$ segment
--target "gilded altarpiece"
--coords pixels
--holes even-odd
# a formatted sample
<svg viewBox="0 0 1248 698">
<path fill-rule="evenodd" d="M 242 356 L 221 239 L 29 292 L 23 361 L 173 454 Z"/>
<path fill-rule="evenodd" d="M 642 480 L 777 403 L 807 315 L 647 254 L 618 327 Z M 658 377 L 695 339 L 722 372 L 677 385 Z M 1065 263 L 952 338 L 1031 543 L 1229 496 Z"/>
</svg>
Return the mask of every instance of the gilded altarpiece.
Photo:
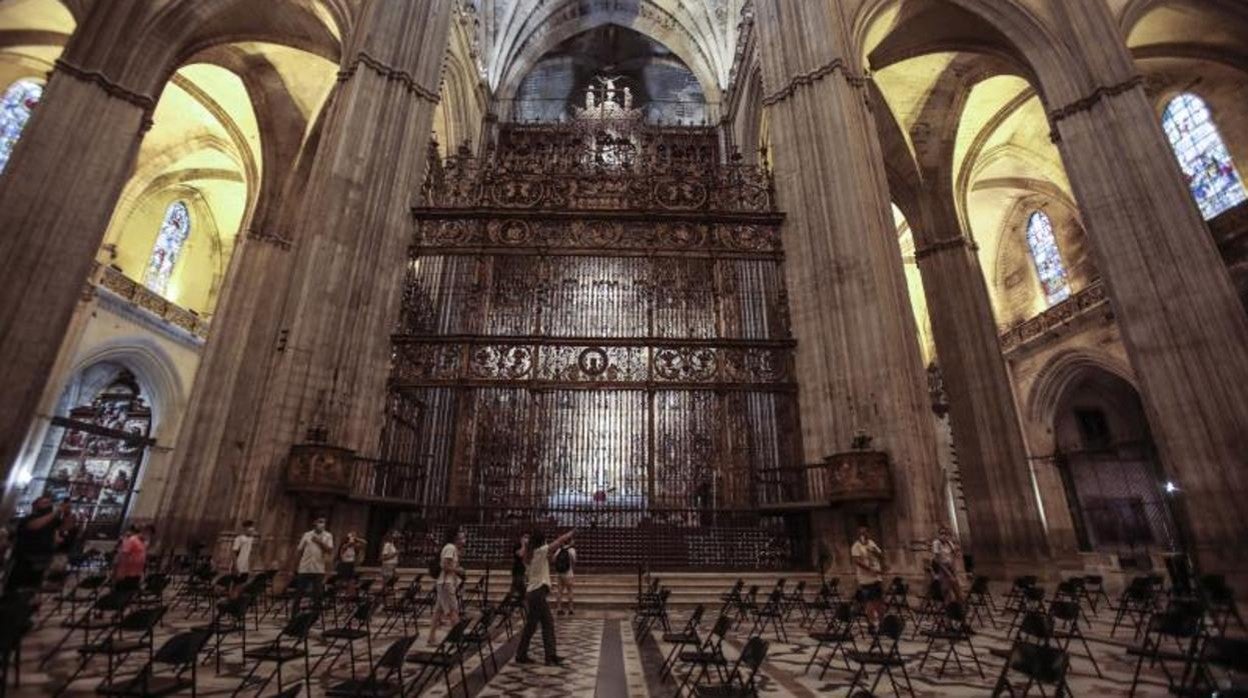
<svg viewBox="0 0 1248 698">
<path fill-rule="evenodd" d="M 780 224 L 768 173 L 721 154 L 715 129 L 654 127 L 622 119 L 580 121 L 566 125 L 503 125 L 495 145 L 476 158 L 464 152 L 431 163 L 404 289 L 400 326 L 393 339 L 392 395 L 420 406 L 414 429 L 420 475 L 403 493 L 428 516 L 481 526 L 535 523 L 609 530 L 755 531 L 759 549 L 783 523 L 760 512 L 759 503 L 771 474 L 800 461 L 793 354 L 782 268 Z"/>
</svg>

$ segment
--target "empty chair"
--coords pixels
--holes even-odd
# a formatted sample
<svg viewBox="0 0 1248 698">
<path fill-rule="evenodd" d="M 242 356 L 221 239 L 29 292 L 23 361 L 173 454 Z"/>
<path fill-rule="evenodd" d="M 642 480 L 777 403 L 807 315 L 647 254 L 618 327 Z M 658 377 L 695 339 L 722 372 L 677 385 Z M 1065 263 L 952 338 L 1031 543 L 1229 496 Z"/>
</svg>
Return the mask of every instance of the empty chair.
<svg viewBox="0 0 1248 698">
<path fill-rule="evenodd" d="M 788 641 L 784 623 L 785 611 L 785 597 L 782 589 L 776 588 L 769 595 L 768 599 L 765 603 L 754 610 L 754 622 L 751 630 L 748 634 L 752 636 L 760 635 L 766 632 L 767 626 L 771 625 L 776 634 L 778 639 L 784 642 Z"/>
<path fill-rule="evenodd" d="M 1020 619 L 1027 614 L 1032 612 L 1045 613 L 1045 590 L 1038 586 L 1031 586 L 1023 591 L 1018 602 L 1018 610 L 1013 616 L 1007 631 L 1007 635 L 1013 635 Z"/>
<path fill-rule="evenodd" d="M 307 611 L 297 615 L 288 622 L 274 640 L 260 647 L 244 653 L 244 658 L 252 662 L 251 668 L 231 695 L 236 695 L 253 685 L 260 684 L 257 693 L 261 695 L 274 676 L 277 676 L 278 692 L 282 691 L 284 680 L 282 670 L 285 664 L 302 659 L 304 663 L 304 677 L 305 681 L 311 676 L 308 646 L 308 636 L 319 615 L 319 611 Z M 263 679 L 259 679 L 256 674 L 264 663 L 274 663 L 274 669 Z"/>
<path fill-rule="evenodd" d="M 679 652 L 690 646 L 697 647 L 701 642 L 698 631 L 704 612 L 704 606 L 700 603 L 695 608 L 681 631 L 664 633 L 661 641 L 673 645 L 666 656 L 660 670 L 660 678 L 664 677 L 670 672 Z"/>
<path fill-rule="evenodd" d="M 75 680 L 95 657 L 102 655 L 107 658 L 106 681 L 111 681 L 116 667 L 123 663 L 133 653 L 147 650 L 150 660 L 152 651 L 154 631 L 166 611 L 163 607 L 154 607 L 130 611 L 104 635 L 78 648 L 81 658 L 78 665 L 58 691 L 57 696 Z"/>
<path fill-rule="evenodd" d="M 1027 696 L 1032 687 L 1036 686 L 1042 695 L 1046 695 L 1043 688 L 1045 685 L 1054 686 L 1054 696 L 1067 695 L 1066 677 L 1070 660 L 1066 653 L 1054 646 L 1037 644 L 1022 640 L 1016 640 L 1011 647 L 1004 665 L 992 692 L 994 698 L 1008 692 L 1009 696 Z M 1016 692 L 1012 678 L 1016 674 L 1021 674 L 1026 680 L 1020 691 Z"/>
<path fill-rule="evenodd" d="M 849 694 L 854 696 L 856 687 L 865 686 L 868 667 L 878 667 L 868 693 L 873 695 L 883 676 L 887 675 L 895 695 L 901 695 L 902 683 L 898 682 L 895 670 L 899 669 L 907 693 L 914 697 L 913 688 L 906 669 L 904 656 L 899 652 L 899 645 L 905 624 L 904 620 L 895 615 L 888 615 L 881 620 L 870 646 L 864 651 L 853 651 L 849 653 L 850 660 L 859 665 L 851 682 Z"/>
<path fill-rule="evenodd" d="M 1085 575 L 1083 578 L 1083 595 L 1092 610 L 1094 615 L 1097 613 L 1102 602 L 1107 606 L 1111 605 L 1111 601 L 1104 586 L 1104 581 L 1102 575 Z"/>
<path fill-rule="evenodd" d="M 746 643 L 739 657 L 723 681 L 718 683 L 695 684 L 693 688 L 694 694 L 700 698 L 742 698 L 757 696 L 756 679 L 759 668 L 766 658 L 768 650 L 768 643 L 760 637 L 751 637 Z"/>
<path fill-rule="evenodd" d="M 1173 603 L 1166 611 L 1152 616 L 1149 621 L 1141 645 L 1128 648 L 1128 654 L 1137 658 L 1130 694 L 1134 695 L 1144 663 L 1147 659 L 1151 666 L 1160 666 L 1172 692 L 1183 693 L 1187 687 L 1183 684 L 1189 677 L 1191 667 L 1198 663 L 1200 647 L 1204 632 L 1204 609 L 1198 602 Z M 1182 670 L 1177 676 L 1170 668 L 1176 664 Z"/>
<path fill-rule="evenodd" d="M 959 645 L 965 645 L 969 651 L 969 657 L 974 663 L 981 678 L 986 678 L 972 639 L 974 633 L 967 621 L 964 608 L 961 603 L 955 602 L 948 605 L 942 618 L 930 629 L 924 633 L 929 638 L 919 667 L 921 671 L 937 643 L 944 642 L 947 649 L 938 671 L 938 677 L 942 678 L 950 657 L 953 658 L 958 667 L 959 671 L 963 671 L 962 656 L 958 651 Z"/>
<path fill-rule="evenodd" d="M 1115 609 L 1115 617 L 1111 630 L 1111 638 L 1115 635 L 1120 625 L 1125 621 L 1130 622 L 1134 630 L 1134 637 L 1138 637 L 1148 619 L 1156 609 L 1157 590 L 1152 580 L 1148 577 L 1141 576 L 1134 578 L 1124 589 L 1119 599 L 1118 605 Z"/>
<path fill-rule="evenodd" d="M 498 669 L 491 632 L 496 615 L 495 609 L 487 607 L 482 612 L 475 623 L 466 630 L 463 637 L 463 651 L 476 649 L 481 660 L 482 673 L 486 673 L 486 652 L 488 648 L 488 659 L 496 674 Z"/>
<path fill-rule="evenodd" d="M 349 649 L 350 653 L 352 679 L 356 678 L 355 668 L 356 662 L 356 642 L 363 639 L 366 643 L 367 655 L 370 659 L 372 655 L 372 634 L 370 625 L 372 616 L 378 603 L 374 598 L 359 603 L 344 625 L 325 630 L 321 636 L 328 642 L 325 650 L 312 667 L 312 673 L 317 672 L 324 661 L 329 660 L 327 671 L 331 671 L 343 654 Z"/>
<path fill-rule="evenodd" d="M 815 641 L 816 645 L 806 666 L 803 673 L 808 672 L 811 666 L 817 661 L 820 654 L 825 647 L 831 647 L 831 652 L 824 658 L 819 678 L 822 680 L 838 652 L 840 652 L 847 671 L 854 671 L 849 662 L 849 653 L 851 647 L 854 652 L 858 650 L 853 627 L 853 612 L 850 603 L 842 602 L 836 605 L 835 609 L 831 612 L 829 622 L 824 630 L 810 633 L 810 638 Z"/>
<path fill-rule="evenodd" d="M 208 634 L 200 629 L 174 635 L 161 646 L 152 657 L 136 674 L 100 684 L 96 689 L 97 694 L 122 698 L 143 698 L 174 695 L 189 690 L 192 697 L 197 696 L 197 674 L 198 656 L 208 639 Z M 158 667 L 163 667 L 164 671 L 157 673 Z"/>
<path fill-rule="evenodd" d="M 468 698 L 469 692 L 463 662 L 463 637 L 469 623 L 468 619 L 463 619 L 453 626 L 435 649 L 431 651 L 418 651 L 408 655 L 405 661 L 418 666 L 419 670 L 409 685 L 404 688 L 403 695 L 420 695 L 423 689 L 440 675 L 444 680 L 448 697 L 452 695 L 450 675 L 457 664 L 459 666 L 464 695 Z"/>
<path fill-rule="evenodd" d="M 1076 640 L 1081 643 L 1088 659 L 1093 666 L 1098 677 L 1103 677 L 1097 661 L 1086 638 L 1082 632 L 1080 622 L 1082 615 L 1079 605 L 1071 601 L 1054 601 L 1050 607 L 1050 615 L 1054 624 L 1053 636 L 1059 648 L 1070 655 L 1070 644 Z"/>
<path fill-rule="evenodd" d="M 250 599 L 244 595 L 234 599 L 220 603 L 212 620 L 208 624 L 194 629 L 208 632 L 213 644 L 209 651 L 209 657 L 205 658 L 205 664 L 208 659 L 215 658 L 215 667 L 218 674 L 221 670 L 222 644 L 226 637 L 237 634 L 240 638 L 242 651 L 246 654 L 246 614 Z"/>
<path fill-rule="evenodd" d="M 975 576 L 969 588 L 965 600 L 965 606 L 971 619 L 978 622 L 982 628 L 985 615 L 994 629 L 997 627 L 994 616 L 995 608 L 989 585 L 989 578 L 982 576 Z"/>
<path fill-rule="evenodd" d="M 725 671 L 728 663 L 722 649 L 724 638 L 733 622 L 728 616 L 720 616 L 711 630 L 699 646 L 692 650 L 681 651 L 677 656 L 678 663 L 689 668 L 676 692 L 677 695 L 683 695 L 687 685 L 696 685 L 714 667 L 722 682 L 726 678 Z"/>
<path fill-rule="evenodd" d="M 328 687 L 326 694 L 333 698 L 359 697 L 384 698 L 402 694 L 404 688 L 403 671 L 406 656 L 411 646 L 416 641 L 416 636 L 406 636 L 398 639 L 391 644 L 373 666 L 368 676 L 361 680 L 353 679 L 336 683 Z"/>
</svg>

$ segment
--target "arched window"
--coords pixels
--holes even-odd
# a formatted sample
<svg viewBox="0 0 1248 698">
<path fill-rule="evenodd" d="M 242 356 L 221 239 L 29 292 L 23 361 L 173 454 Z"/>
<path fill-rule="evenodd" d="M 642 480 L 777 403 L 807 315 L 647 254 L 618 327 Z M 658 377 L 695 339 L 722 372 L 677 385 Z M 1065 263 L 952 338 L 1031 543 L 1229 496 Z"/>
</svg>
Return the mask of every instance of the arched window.
<svg viewBox="0 0 1248 698">
<path fill-rule="evenodd" d="M 1248 199 L 1246 192 L 1225 144 L 1212 118 L 1207 104 L 1195 94 L 1185 93 L 1173 98 L 1163 114 L 1162 123 L 1188 184 L 1205 220 L 1209 220 Z"/>
<path fill-rule="evenodd" d="M 1052 305 L 1069 297 L 1070 293 L 1067 273 L 1059 251 L 1050 218 L 1044 213 L 1036 210 L 1029 219 L 1027 229 L 1027 240 L 1033 262 L 1048 304 Z"/>
<path fill-rule="evenodd" d="M 7 89 L 0 99 L 0 172 L 4 171 L 13 148 L 23 131 L 33 111 L 43 95 L 43 85 L 30 80 L 20 80 Z"/>
<path fill-rule="evenodd" d="M 190 233 L 190 215 L 188 207 L 184 202 L 179 201 L 169 205 L 145 272 L 143 282 L 146 287 L 160 295 L 165 293 L 174 268 L 183 246 Z"/>
</svg>

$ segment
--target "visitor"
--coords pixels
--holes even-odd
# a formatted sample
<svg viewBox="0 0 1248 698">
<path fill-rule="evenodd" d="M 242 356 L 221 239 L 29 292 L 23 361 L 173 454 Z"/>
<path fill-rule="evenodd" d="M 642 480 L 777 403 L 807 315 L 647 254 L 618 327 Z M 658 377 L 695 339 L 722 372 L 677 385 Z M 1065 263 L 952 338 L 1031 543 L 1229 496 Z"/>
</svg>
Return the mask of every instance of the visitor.
<svg viewBox="0 0 1248 698">
<path fill-rule="evenodd" d="M 234 576 L 234 584 L 242 584 L 247 581 L 251 568 L 251 557 L 256 537 L 255 521 L 247 520 L 242 523 L 242 531 L 234 537 L 232 548 L 231 572 Z"/>
<path fill-rule="evenodd" d="M 437 644 L 436 635 L 443 622 L 451 626 L 457 625 L 460 616 L 457 589 L 464 575 L 464 571 L 460 564 L 462 549 L 465 543 L 465 534 L 460 530 L 452 529 L 448 534 L 436 561 L 437 571 L 435 586 L 435 603 L 428 642 L 431 647 Z"/>
<path fill-rule="evenodd" d="M 884 568 L 882 550 L 875 541 L 871 539 L 868 527 L 859 527 L 857 540 L 851 545 L 851 558 L 854 568 L 857 587 L 856 599 L 862 606 L 867 616 L 869 624 L 877 626 L 884 607 L 882 579 Z"/>
<path fill-rule="evenodd" d="M 571 540 L 568 543 L 558 549 L 554 559 L 555 570 L 558 582 L 557 599 L 557 614 L 561 616 L 565 614 L 565 604 L 567 615 L 574 615 L 574 571 L 577 560 L 577 552 Z"/>
<path fill-rule="evenodd" d="M 959 547 L 948 526 L 942 524 L 931 544 L 932 559 L 931 563 L 933 577 L 940 587 L 945 605 L 955 602 L 961 602 L 962 598 L 961 586 L 958 579 L 956 568 L 956 558 L 959 551 Z"/>
<path fill-rule="evenodd" d="M 128 528 L 117 550 L 114 566 L 114 587 L 122 586 L 137 589 L 145 571 L 147 555 L 147 540 L 144 535 L 145 531 L 132 524 Z"/>
<path fill-rule="evenodd" d="M 537 530 L 532 533 L 521 550 L 527 565 L 526 620 L 514 660 L 521 665 L 533 662 L 528 654 L 531 641 L 539 623 L 542 629 L 545 660 L 546 665 L 561 665 L 563 661 L 557 654 L 554 620 L 548 602 L 551 583 L 550 574 L 550 564 L 555 552 L 573 538 L 575 530 L 569 531 L 547 546 L 543 532 Z"/>
<path fill-rule="evenodd" d="M 355 579 L 357 561 L 366 543 L 363 539 L 358 537 L 352 530 L 346 536 L 338 552 L 338 562 L 335 572 L 340 581 L 347 581 Z"/>
<path fill-rule="evenodd" d="M 13 564 L 8 583 L 9 590 L 28 588 L 39 589 L 56 548 L 57 534 L 64 520 L 70 516 L 69 501 L 64 501 L 55 506 L 49 496 L 41 496 L 33 502 L 31 513 L 19 521 L 13 544 Z"/>
<path fill-rule="evenodd" d="M 399 552 L 396 543 L 398 536 L 397 532 L 392 532 L 385 537 L 381 551 L 380 557 L 381 569 L 381 574 L 383 585 L 392 585 L 397 573 L 397 568 L 399 560 Z"/>
<path fill-rule="evenodd" d="M 314 528 L 304 533 L 297 547 L 298 562 L 297 573 L 295 580 L 296 592 L 294 597 L 292 615 L 300 613 L 303 597 L 311 593 L 315 610 L 320 611 L 321 607 L 326 569 L 326 557 L 334 552 L 334 542 L 332 534 L 326 530 L 327 521 L 323 516 L 314 520 Z"/>
</svg>

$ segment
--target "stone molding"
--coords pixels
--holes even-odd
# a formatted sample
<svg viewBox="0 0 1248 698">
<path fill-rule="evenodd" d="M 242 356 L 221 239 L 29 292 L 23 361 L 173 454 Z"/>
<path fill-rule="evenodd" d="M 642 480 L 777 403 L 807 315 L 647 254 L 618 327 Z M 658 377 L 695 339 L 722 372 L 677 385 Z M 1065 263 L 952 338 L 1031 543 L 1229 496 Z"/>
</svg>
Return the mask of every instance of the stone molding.
<svg viewBox="0 0 1248 698">
<path fill-rule="evenodd" d="M 440 96 L 437 91 L 432 90 L 422 85 L 408 72 L 389 66 L 365 52 L 360 50 L 353 62 L 338 74 L 338 82 L 345 82 L 357 73 L 361 65 L 365 66 L 387 80 L 400 82 L 411 93 L 435 105 L 440 104 Z"/>
<path fill-rule="evenodd" d="M 976 243 L 968 238 L 960 236 L 955 238 L 939 241 L 920 247 L 916 247 L 914 254 L 914 258 L 916 262 L 940 252 L 957 249 L 965 248 L 972 252 L 976 252 L 979 249 Z"/>
<path fill-rule="evenodd" d="M 809 86 L 836 72 L 840 72 L 848 84 L 852 87 L 861 89 L 870 81 L 870 77 L 855 75 L 850 72 L 847 64 L 842 58 L 835 58 L 830 62 L 811 71 L 793 76 L 786 85 L 762 100 L 762 104 L 768 107 L 779 103 L 793 96 L 799 87 Z"/>
<path fill-rule="evenodd" d="M 293 245 L 293 241 L 278 234 L 254 229 L 247 229 L 247 235 L 248 239 L 272 245 L 286 251 L 290 250 Z"/>
<path fill-rule="evenodd" d="M 1003 354 L 1010 354 L 1024 348 L 1044 343 L 1049 339 L 1055 338 L 1061 330 L 1067 329 L 1075 322 L 1102 308 L 1109 309 L 1108 302 L 1107 289 L 1102 281 L 1097 280 L 1085 288 L 1037 315 L 1006 330 L 999 335 Z"/>
<path fill-rule="evenodd" d="M 64 59 L 57 59 L 53 73 L 59 72 L 81 82 L 92 84 L 100 88 L 111 97 L 120 99 L 137 107 L 143 111 L 142 131 L 147 132 L 154 124 L 152 116 L 157 104 L 156 98 L 139 93 L 123 86 L 101 72 L 89 70 L 75 66 Z"/>
<path fill-rule="evenodd" d="M 1061 137 L 1057 127 L 1064 120 L 1076 114 L 1088 111 L 1105 99 L 1123 94 L 1144 84 L 1144 77 L 1137 74 L 1125 81 L 1112 86 L 1099 86 L 1092 93 L 1065 106 L 1050 111 L 1048 115 L 1051 126 L 1051 139 L 1055 144 L 1061 142 Z"/>
</svg>

